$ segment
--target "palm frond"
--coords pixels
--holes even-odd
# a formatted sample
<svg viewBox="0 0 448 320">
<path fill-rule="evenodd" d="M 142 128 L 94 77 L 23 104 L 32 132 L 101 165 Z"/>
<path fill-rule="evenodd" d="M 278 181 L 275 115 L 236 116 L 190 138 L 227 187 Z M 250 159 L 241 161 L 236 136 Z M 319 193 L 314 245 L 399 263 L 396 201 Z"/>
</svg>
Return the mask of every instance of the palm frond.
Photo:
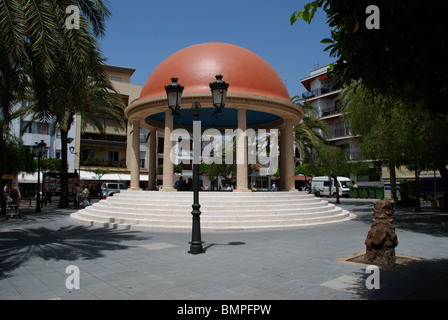
<svg viewBox="0 0 448 320">
<path fill-rule="evenodd" d="M 301 159 L 307 159 L 311 154 L 311 150 L 326 142 L 325 136 L 330 138 L 330 131 L 326 123 L 318 118 L 317 115 L 319 111 L 318 107 L 310 103 L 305 99 L 300 96 L 296 95 L 291 98 L 291 101 L 301 107 L 304 112 L 304 116 L 302 120 L 294 129 L 294 140 Z"/>
</svg>

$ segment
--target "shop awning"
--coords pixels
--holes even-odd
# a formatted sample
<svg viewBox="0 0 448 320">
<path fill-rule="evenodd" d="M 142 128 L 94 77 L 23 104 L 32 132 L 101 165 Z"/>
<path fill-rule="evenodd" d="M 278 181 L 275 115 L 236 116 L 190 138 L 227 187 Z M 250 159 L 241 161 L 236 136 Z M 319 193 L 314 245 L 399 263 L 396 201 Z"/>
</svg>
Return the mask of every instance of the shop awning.
<svg viewBox="0 0 448 320">
<path fill-rule="evenodd" d="M 21 184 L 37 184 L 38 176 L 38 174 L 37 173 L 31 174 L 24 173 L 20 173 L 19 175 L 18 173 L 18 183 Z M 42 184 L 43 179 L 43 175 L 41 171 L 40 176 L 40 181 Z"/>
<path fill-rule="evenodd" d="M 106 174 L 101 177 L 101 181 L 115 181 L 119 182 L 130 181 L 130 174 L 122 173 L 108 173 L 110 174 Z M 98 181 L 98 179 L 94 172 L 86 171 L 82 171 L 80 172 L 81 180 L 95 181 Z M 148 181 L 148 175 L 140 175 L 140 181 Z"/>
</svg>

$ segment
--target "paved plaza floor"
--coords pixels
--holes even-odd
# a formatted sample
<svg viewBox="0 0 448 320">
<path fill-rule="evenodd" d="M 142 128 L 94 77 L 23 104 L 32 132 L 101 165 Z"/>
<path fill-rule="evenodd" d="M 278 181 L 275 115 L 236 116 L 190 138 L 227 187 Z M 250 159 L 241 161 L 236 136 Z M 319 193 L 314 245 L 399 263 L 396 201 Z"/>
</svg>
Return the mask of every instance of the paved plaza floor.
<svg viewBox="0 0 448 320">
<path fill-rule="evenodd" d="M 23 218 L 19 220 L 0 220 L 0 300 L 203 300 L 355 300 L 378 299 L 448 299 L 448 214 L 438 212 L 423 203 L 423 212 L 415 213 L 412 208 L 398 209 L 394 218 L 399 244 L 395 251 L 398 255 L 418 257 L 424 260 L 396 270 L 379 269 L 379 289 L 368 289 L 367 284 L 375 273 L 366 272 L 367 266 L 341 262 L 337 259 L 365 251 L 364 241 L 370 228 L 373 200 L 342 199 L 341 207 L 357 215 L 356 219 L 348 222 L 286 230 L 247 231 L 228 233 L 202 233 L 206 254 L 196 255 L 187 254 L 191 234 L 107 229 L 80 225 L 72 221 L 69 216 L 74 210 L 59 210 L 52 206 L 45 207 L 41 214 L 35 214 L 33 207 L 22 207 Z"/>
</svg>

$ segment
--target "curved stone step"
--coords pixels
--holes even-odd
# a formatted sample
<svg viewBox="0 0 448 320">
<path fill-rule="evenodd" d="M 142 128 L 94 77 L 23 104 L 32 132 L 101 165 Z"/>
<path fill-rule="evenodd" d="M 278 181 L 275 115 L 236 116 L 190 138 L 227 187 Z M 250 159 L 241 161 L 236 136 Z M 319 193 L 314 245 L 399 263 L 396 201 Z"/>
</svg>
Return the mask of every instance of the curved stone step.
<svg viewBox="0 0 448 320">
<path fill-rule="evenodd" d="M 205 231 L 227 231 L 290 228 L 328 223 L 347 221 L 354 218 L 350 213 L 304 192 L 262 192 L 250 193 L 214 192 L 204 192 L 200 194 L 201 213 L 201 228 Z M 177 231 L 191 231 L 192 192 L 176 192 L 172 193 L 139 191 L 124 191 L 77 212 L 70 216 L 76 221 L 90 225 L 117 228 L 142 230 L 147 229 Z"/>
<path fill-rule="evenodd" d="M 202 213 L 201 218 L 208 221 L 227 220 L 237 221 L 241 220 L 262 221 L 266 221 L 278 219 L 285 219 L 302 218 L 307 219 L 317 217 L 323 217 L 340 213 L 342 210 L 339 208 L 334 208 L 328 207 L 327 210 L 323 210 L 310 212 L 302 212 L 284 211 L 283 213 L 263 212 L 253 212 L 247 211 L 210 213 L 211 212 Z M 168 215 L 158 211 L 156 212 L 144 212 L 140 213 L 134 212 L 108 211 L 107 209 L 96 207 L 89 207 L 82 211 L 82 216 L 100 217 L 103 221 L 107 222 L 107 219 L 119 219 L 124 220 L 128 219 L 140 221 L 143 221 L 147 219 L 152 219 L 164 221 L 172 221 L 185 219 L 187 220 L 191 219 L 191 214 L 187 211 L 181 211 Z"/>
<path fill-rule="evenodd" d="M 283 219 L 277 220 L 259 221 L 255 224 L 253 220 L 245 221 L 238 221 L 220 220 L 213 222 L 208 221 L 205 219 L 201 219 L 201 229 L 204 231 L 235 231 L 265 229 L 285 229 L 324 224 L 335 223 L 352 220 L 353 218 L 348 211 L 343 211 L 335 215 L 302 219 L 293 219 L 287 220 Z M 164 231 L 191 231 L 191 218 L 182 221 L 176 220 L 172 222 L 164 220 L 155 220 L 151 219 L 141 220 L 124 220 L 111 218 L 107 219 L 103 217 L 94 216 L 84 217 L 75 212 L 72 216 L 73 219 L 81 223 L 103 227 L 108 227 L 120 229 L 146 230 L 148 229 Z"/>
<path fill-rule="evenodd" d="M 202 214 L 218 215 L 225 216 L 252 216 L 265 215 L 269 216 L 273 215 L 308 214 L 323 212 L 327 212 L 335 209 L 334 205 L 327 204 L 323 206 L 303 207 L 293 206 L 289 207 L 285 206 L 281 207 L 271 207 L 268 205 L 259 205 L 255 207 L 201 207 L 200 210 Z M 115 215 L 113 216 L 122 215 L 127 216 L 132 214 L 137 215 L 159 215 L 167 217 L 184 215 L 192 212 L 192 205 L 178 206 L 174 208 L 164 206 L 151 208 L 137 207 L 118 207 L 99 205 L 87 207 L 85 210 L 89 212 L 92 211 L 102 211 Z"/>
</svg>

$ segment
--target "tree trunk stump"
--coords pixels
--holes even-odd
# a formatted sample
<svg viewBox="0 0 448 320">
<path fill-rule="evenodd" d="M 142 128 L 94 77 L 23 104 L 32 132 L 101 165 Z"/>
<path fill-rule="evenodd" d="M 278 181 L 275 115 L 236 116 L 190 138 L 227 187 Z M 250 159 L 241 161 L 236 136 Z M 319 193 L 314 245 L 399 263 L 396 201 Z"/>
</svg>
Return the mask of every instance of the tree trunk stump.
<svg viewBox="0 0 448 320">
<path fill-rule="evenodd" d="M 395 232 L 394 221 L 394 214 L 395 210 L 393 201 L 385 201 L 377 200 L 374 205 L 374 209 L 371 229 L 368 234 L 365 242 L 366 248 L 366 253 L 364 258 L 365 262 L 377 265 L 389 266 L 394 266 L 396 261 L 395 252 L 395 248 L 398 244 L 397 236 Z"/>
</svg>

